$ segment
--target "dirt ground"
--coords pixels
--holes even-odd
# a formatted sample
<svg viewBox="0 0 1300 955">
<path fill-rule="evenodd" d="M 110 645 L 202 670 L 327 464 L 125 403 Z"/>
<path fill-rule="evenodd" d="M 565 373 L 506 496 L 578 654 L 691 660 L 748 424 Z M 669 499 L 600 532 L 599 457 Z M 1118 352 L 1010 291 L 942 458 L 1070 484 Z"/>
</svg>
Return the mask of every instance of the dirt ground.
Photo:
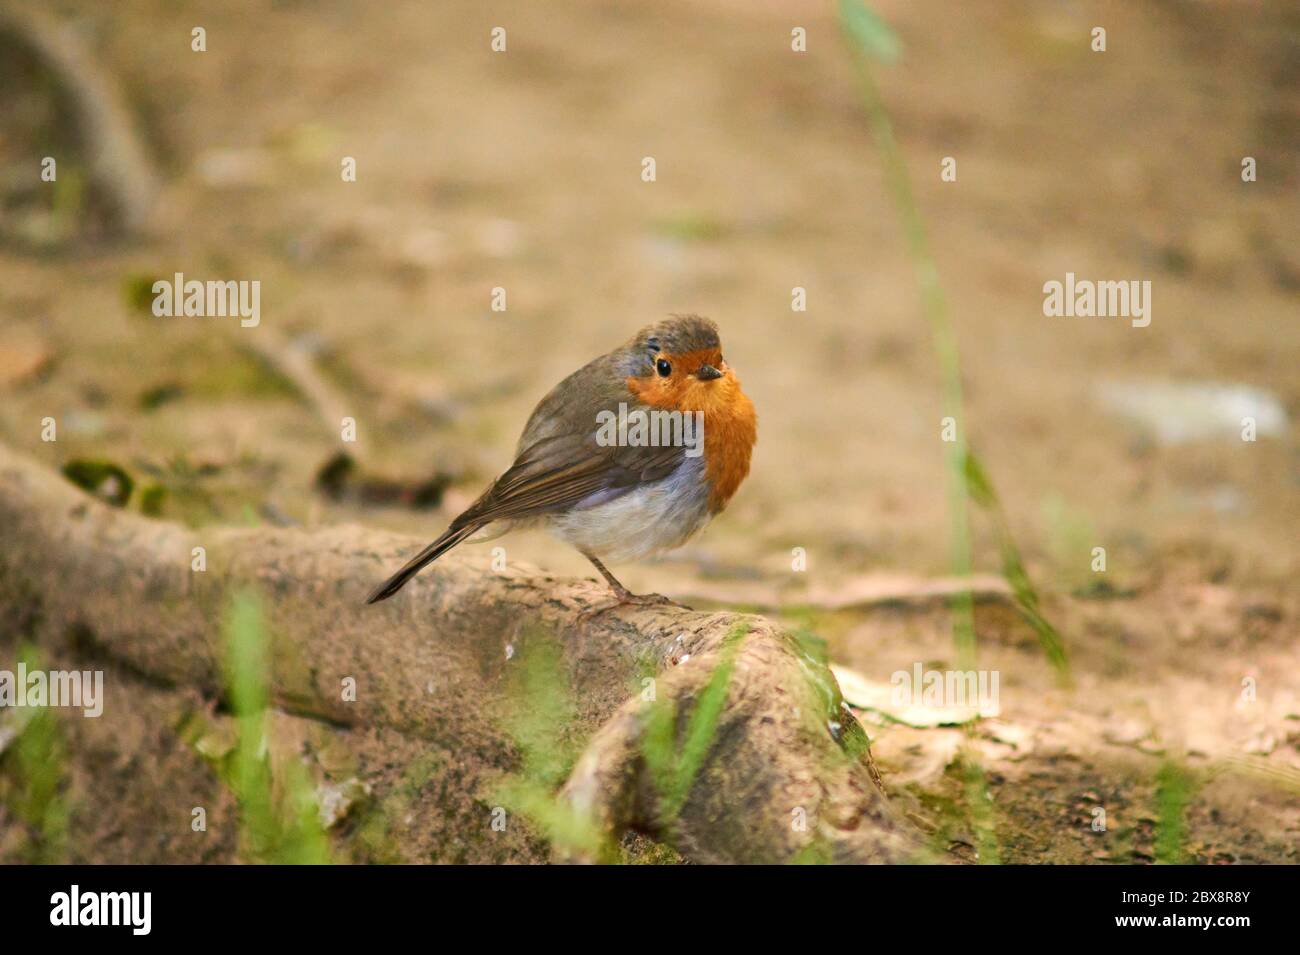
<svg viewBox="0 0 1300 955">
<path fill-rule="evenodd" d="M 167 181 L 150 236 L 35 243 L 52 214 L 21 185 L 46 151 L 49 92 L 10 62 L 0 124 L 5 243 L 0 248 L 0 439 L 50 464 L 105 457 L 166 490 L 158 513 L 193 523 L 287 520 L 309 525 L 353 521 L 433 536 L 508 462 L 527 412 L 555 381 L 666 312 L 699 312 L 720 322 L 725 352 L 760 413 L 753 471 L 728 511 L 685 549 L 653 563 L 615 568 L 626 584 L 706 605 L 764 604 L 825 639 L 832 660 L 878 683 L 918 662 L 938 670 L 955 664 L 948 612 L 923 601 L 831 608 L 818 598 L 883 574 L 927 579 L 948 573 L 939 367 L 848 53 L 828 3 L 551 3 L 140 2 L 122 7 L 55 1 L 124 89 Z M 961 347 L 969 434 L 991 474 L 1048 613 L 1065 636 L 1075 681 L 1060 685 L 1027 627 L 997 599 L 978 607 L 979 666 L 1001 673 L 1001 714 L 974 729 L 873 727 L 886 786 L 954 858 L 975 859 L 962 747 L 983 766 L 1001 861 L 1151 862 L 1171 764 L 1188 783 L 1183 857 L 1198 862 L 1300 862 L 1300 432 L 1300 164 L 1300 3 L 875 2 L 904 44 L 901 62 L 877 71 L 929 230 Z M 198 861 L 193 849 L 149 840 L 150 820 L 130 818 L 152 766 L 176 785 L 215 786 L 204 764 L 143 714 L 134 756 L 112 749 L 106 776 L 78 763 L 76 787 L 119 786 L 73 854 L 84 861 Z M 441 479 L 439 505 L 419 511 L 313 488 L 340 437 L 258 354 L 252 338 L 309 343 L 358 424 L 360 468 L 398 483 Z M 1107 399 L 1115 390 L 1172 384 L 1253 387 L 1276 401 L 1283 418 L 1251 443 L 1229 428 L 1179 442 Z M 242 329 L 236 318 L 153 318 L 137 290 L 174 274 L 261 280 L 261 325 Z M 1043 283 L 1065 277 L 1151 281 L 1151 322 L 1043 316 Z M 589 576 L 584 559 L 539 534 L 499 540 L 510 559 Z M 995 538 L 975 513 L 975 567 L 997 571 Z M 401 767 L 375 767 L 380 794 L 400 791 Z M 41 442 L 43 417 L 62 422 L 57 443 Z M 807 28 L 807 53 L 790 51 L 792 27 Z M 1095 25 L 1107 27 L 1106 53 L 1088 47 Z M 192 27 L 206 28 L 207 52 L 190 50 Z M 492 27 L 507 28 L 507 51 L 491 51 Z M 356 183 L 340 179 L 343 156 L 356 157 Z M 793 287 L 807 289 L 807 312 L 791 311 Z M 1242 182 L 1242 157 L 1257 160 L 1257 182 Z M 941 181 L 941 159 L 957 159 L 957 181 Z M 656 158 L 656 182 L 641 180 L 645 156 Z M 506 311 L 490 309 L 493 288 L 506 289 Z M 1105 573 L 1091 570 L 1095 547 L 1106 548 Z M 792 549 L 802 547 L 808 569 L 792 571 Z M 1165 421 L 1196 412 L 1161 405 Z"/>
</svg>

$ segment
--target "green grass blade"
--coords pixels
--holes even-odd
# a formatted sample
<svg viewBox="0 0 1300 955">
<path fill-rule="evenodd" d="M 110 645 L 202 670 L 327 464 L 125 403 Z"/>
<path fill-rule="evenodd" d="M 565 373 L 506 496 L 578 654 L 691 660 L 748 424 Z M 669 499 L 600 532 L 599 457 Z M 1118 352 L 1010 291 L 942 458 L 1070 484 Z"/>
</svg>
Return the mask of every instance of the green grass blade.
<svg viewBox="0 0 1300 955">
<path fill-rule="evenodd" d="M 987 512 L 992 520 L 1002 561 L 1002 572 L 1012 589 L 1015 606 L 1034 631 L 1050 663 L 1063 678 L 1069 675 L 1069 665 L 1064 643 L 1058 631 L 1042 613 L 1038 594 L 1027 572 L 1001 503 L 983 466 L 973 452 L 968 449 L 966 459 L 966 481 L 972 501 Z"/>
<path fill-rule="evenodd" d="M 846 34 L 866 57 L 887 63 L 897 62 L 901 55 L 902 46 L 897 36 L 880 17 L 858 0 L 839 0 L 839 15 L 842 26 Z"/>
<path fill-rule="evenodd" d="M 986 472 L 970 452 L 967 439 L 959 352 L 946 298 L 904 159 L 870 68 L 870 61 L 895 58 L 900 44 L 878 17 L 857 0 L 839 0 L 839 21 L 857 58 L 864 103 L 880 153 L 888 188 L 901 218 L 922 301 L 922 311 L 932 331 L 943 384 L 943 414 L 956 422 L 955 439 L 944 444 L 951 572 L 958 578 L 969 577 L 973 565 L 968 501 L 993 512 L 1004 571 L 1015 594 L 1017 606 L 1036 633 L 1053 666 L 1064 675 L 1068 667 L 1061 636 L 1040 611 L 1036 592 L 1031 584 Z M 959 669 L 975 669 L 976 644 L 973 597 L 968 589 L 952 597 L 953 631 Z"/>
<path fill-rule="evenodd" d="M 687 799 L 696 779 L 706 760 L 720 722 L 739 649 L 751 625 L 742 620 L 724 638 L 719 661 L 699 695 L 683 733 L 680 752 L 676 745 L 677 710 L 672 701 L 657 701 L 651 705 L 645 719 L 642 740 L 642 752 L 659 795 L 661 815 L 666 825 L 676 818 Z"/>
<path fill-rule="evenodd" d="M 1170 759 L 1162 764 L 1157 775 L 1157 788 L 1158 818 L 1154 848 L 1156 864 L 1181 864 L 1185 862 L 1186 812 L 1191 797 L 1192 781 L 1185 768 Z"/>
<path fill-rule="evenodd" d="M 244 851 L 255 861 L 284 864 L 322 864 L 331 861 L 329 841 L 320 821 L 318 799 L 305 768 L 289 759 L 279 780 L 275 779 L 269 754 L 268 707 L 271 672 L 269 639 L 264 626 L 260 604 L 253 592 L 243 591 L 233 597 L 225 618 L 226 655 L 224 662 L 227 695 L 238 728 L 229 781 L 240 807 L 241 841 Z"/>
</svg>

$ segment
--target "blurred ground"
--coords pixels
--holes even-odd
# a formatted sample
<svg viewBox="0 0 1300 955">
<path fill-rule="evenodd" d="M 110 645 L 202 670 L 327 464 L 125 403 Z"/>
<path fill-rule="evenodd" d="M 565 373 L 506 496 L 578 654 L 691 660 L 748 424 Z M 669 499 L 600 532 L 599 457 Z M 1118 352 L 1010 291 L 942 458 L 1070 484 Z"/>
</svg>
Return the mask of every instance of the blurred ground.
<svg viewBox="0 0 1300 955">
<path fill-rule="evenodd" d="M 183 521 L 360 521 L 432 536 L 503 467 L 532 404 L 559 378 L 667 311 L 709 314 L 761 417 L 753 472 L 725 515 L 686 550 L 657 564 L 614 568 L 631 588 L 685 596 L 755 585 L 798 608 L 804 584 L 832 589 L 869 571 L 939 576 L 947 565 L 937 363 L 845 49 L 828 5 L 724 2 L 490 4 L 172 3 L 149 0 L 121 10 L 89 2 L 57 2 L 126 90 L 170 182 L 153 238 L 120 244 L 39 242 L 51 214 L 22 190 L 46 151 L 49 90 L 7 63 L 0 168 L 8 188 L 0 263 L 0 439 L 53 464 L 103 456 L 167 490 L 160 513 Z M 1006 861 L 1146 860 L 1161 757 L 1184 758 L 1196 778 L 1186 849 L 1195 861 L 1296 861 L 1300 816 L 1300 658 L 1297 589 L 1300 245 L 1296 155 L 1300 140 L 1300 6 L 1294 3 L 882 3 L 875 6 L 902 36 L 905 57 L 879 75 L 932 237 L 962 347 L 970 428 L 1075 664 L 1076 689 L 1058 689 L 1028 630 L 997 604 L 980 610 L 981 665 L 1001 670 L 1004 730 L 986 728 L 984 756 Z M 421 512 L 324 500 L 311 482 L 340 444 L 292 388 L 247 349 L 258 334 L 310 341 L 359 422 L 367 471 L 409 481 L 449 477 L 441 508 Z M 1245 384 L 1272 394 L 1288 417 L 1279 432 L 1249 444 L 1228 433 L 1170 445 L 1104 403 L 1111 382 Z M 879 682 L 916 661 L 951 666 L 953 646 L 942 610 L 790 611 L 827 640 L 832 658 Z M 243 330 L 234 319 L 153 319 L 138 289 L 173 274 L 262 280 L 262 326 Z M 884 729 L 877 745 L 883 767 L 924 819 L 962 795 L 942 731 Z M 1043 317 L 1041 287 L 1065 275 L 1153 282 L 1153 322 Z M 510 558 L 586 576 L 585 561 L 539 535 L 502 540 Z M 997 569 L 996 550 L 977 516 L 977 567 Z M 1108 806 L 1112 832 L 1091 832 L 1093 805 Z M 791 26 L 808 29 L 808 53 L 790 52 Z M 1092 53 L 1087 33 L 1106 25 L 1109 51 Z M 61 422 L 56 445 L 39 440 L 45 415 Z M 357 158 L 357 182 L 340 181 L 340 157 Z M 957 182 L 939 181 L 943 156 L 958 158 Z M 791 548 L 807 548 L 807 574 L 791 573 Z M 1241 157 L 1257 158 L 1258 182 L 1241 182 Z M 791 312 L 791 287 L 807 288 L 808 312 Z M 507 53 L 490 51 L 489 31 L 507 27 Z M 1107 548 L 1107 573 L 1089 571 L 1094 546 Z M 207 53 L 189 50 L 193 26 L 207 29 Z M 657 158 L 657 182 L 640 180 L 642 156 Z M 507 288 L 507 312 L 489 310 L 494 286 Z M 969 835 L 944 830 L 957 854 Z M 1259 698 L 1240 702 L 1247 676 Z"/>
</svg>

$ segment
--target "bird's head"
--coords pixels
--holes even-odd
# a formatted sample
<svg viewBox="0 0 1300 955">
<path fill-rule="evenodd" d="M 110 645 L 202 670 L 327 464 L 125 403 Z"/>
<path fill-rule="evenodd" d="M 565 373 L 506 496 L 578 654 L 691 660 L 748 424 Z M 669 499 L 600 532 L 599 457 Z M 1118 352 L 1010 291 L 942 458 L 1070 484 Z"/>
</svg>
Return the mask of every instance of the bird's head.
<svg viewBox="0 0 1300 955">
<path fill-rule="evenodd" d="M 717 326 L 710 320 L 696 315 L 672 315 L 666 319 L 642 329 L 624 347 L 624 371 L 628 376 L 627 385 L 643 402 L 658 407 L 686 410 L 704 410 L 739 385 L 734 373 L 723 358 Z"/>
</svg>

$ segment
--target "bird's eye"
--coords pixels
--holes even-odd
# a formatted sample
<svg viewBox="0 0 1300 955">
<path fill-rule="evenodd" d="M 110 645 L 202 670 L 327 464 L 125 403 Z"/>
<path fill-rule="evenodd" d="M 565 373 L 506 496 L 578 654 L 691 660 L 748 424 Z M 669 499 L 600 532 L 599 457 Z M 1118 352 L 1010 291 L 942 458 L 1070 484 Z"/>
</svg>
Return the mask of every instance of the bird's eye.
<svg viewBox="0 0 1300 955">
<path fill-rule="evenodd" d="M 660 377 L 668 377 L 672 372 L 672 367 L 670 362 L 662 358 L 657 360 L 656 365 L 656 369 Z"/>
</svg>

